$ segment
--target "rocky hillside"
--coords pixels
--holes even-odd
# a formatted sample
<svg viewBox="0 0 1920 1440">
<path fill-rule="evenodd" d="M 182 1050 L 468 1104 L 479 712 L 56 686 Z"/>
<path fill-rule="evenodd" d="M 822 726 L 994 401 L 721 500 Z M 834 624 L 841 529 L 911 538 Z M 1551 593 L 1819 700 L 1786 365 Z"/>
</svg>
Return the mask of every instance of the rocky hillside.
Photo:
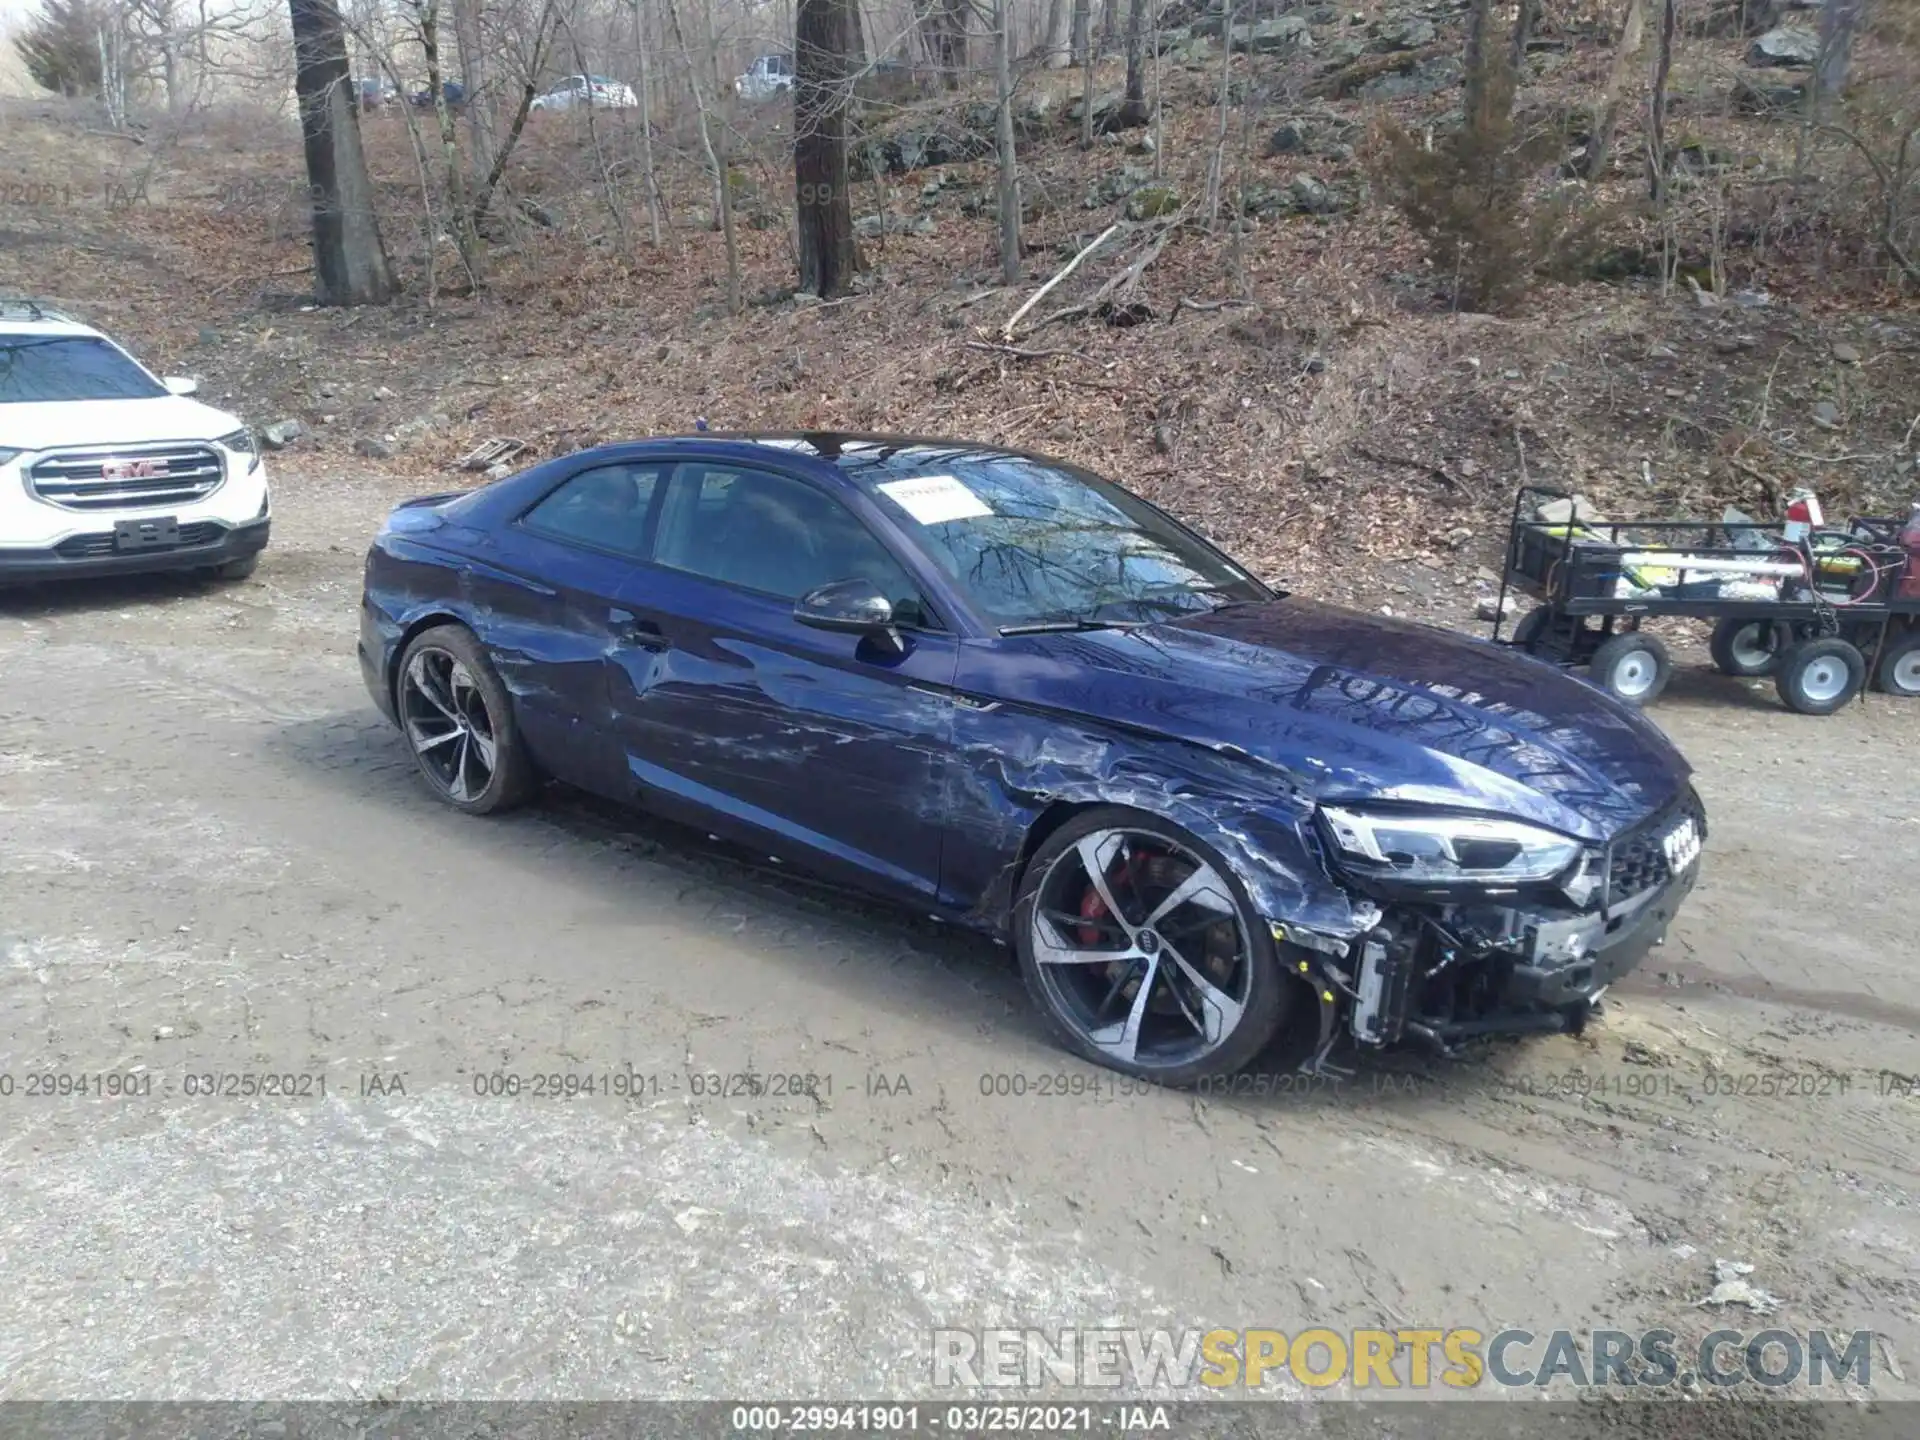
<svg viewBox="0 0 1920 1440">
<path fill-rule="evenodd" d="M 384 227 L 410 292 L 392 308 L 341 314 L 304 309 L 304 219 L 297 134 L 234 122 L 132 145 L 91 135 L 88 119 L 43 102 L 8 115 L 10 184 L 84 176 L 83 201 L 12 207 L 0 221 L 0 286 L 52 294 L 124 329 L 160 363 L 205 374 L 260 423 L 287 422 L 291 449 L 339 466 L 406 470 L 432 486 L 478 441 L 511 436 L 535 456 L 622 435 L 672 429 L 811 426 L 954 433 L 1055 451 L 1116 475 L 1184 515 L 1282 584 L 1448 618 L 1472 609 L 1520 478 L 1583 489 L 1620 513 L 1682 514 L 1734 504 L 1765 513 L 1789 485 L 1814 484 L 1831 510 L 1904 508 L 1920 485 L 1920 315 L 1855 230 L 1843 181 L 1794 185 L 1796 125 L 1768 106 L 1804 81 L 1803 42 L 1750 33 L 1705 2 L 1687 6 L 1671 82 L 1672 201 L 1664 219 L 1646 209 L 1640 107 L 1626 106 L 1615 165 L 1596 183 L 1573 180 L 1612 55 L 1607 24 L 1550 6 L 1529 46 L 1515 114 L 1552 152 L 1529 183 L 1535 195 L 1575 194 L 1605 219 L 1581 273 L 1535 284 L 1509 314 L 1463 313 L 1423 242 L 1382 198 L 1379 139 L 1388 120 L 1420 138 L 1459 124 L 1460 7 L 1434 3 L 1350 9 L 1321 5 L 1234 22 L 1190 9 L 1161 38 L 1152 124 L 1121 127 L 1117 61 L 1095 75 L 1093 148 L 1083 151 L 1080 73 L 1028 74 L 1018 95 L 1026 253 L 1020 286 L 998 279 L 988 105 L 979 91 L 867 108 L 854 198 L 868 267 L 857 294 L 827 303 L 794 292 L 784 102 L 745 111 L 732 172 L 744 308 L 727 313 L 723 243 L 689 137 L 660 127 L 668 224 L 654 247 L 638 173 L 638 124 L 604 116 L 591 133 L 558 116 L 535 125 L 515 161 L 515 186 L 545 220 L 498 236 L 484 287 L 472 292 L 443 236 L 431 248 L 403 117 L 372 116 L 365 129 L 388 207 Z M 1861 68 L 1877 75 L 1897 54 L 1869 39 Z"/>
</svg>

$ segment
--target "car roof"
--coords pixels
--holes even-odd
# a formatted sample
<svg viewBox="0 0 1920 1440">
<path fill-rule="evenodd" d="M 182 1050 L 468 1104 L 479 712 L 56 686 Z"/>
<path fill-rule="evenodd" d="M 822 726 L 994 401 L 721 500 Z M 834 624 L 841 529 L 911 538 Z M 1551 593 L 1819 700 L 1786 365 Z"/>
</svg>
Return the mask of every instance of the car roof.
<svg viewBox="0 0 1920 1440">
<path fill-rule="evenodd" d="M 1010 459 L 1053 465 L 1063 463 L 1027 452 L 962 439 L 827 431 L 758 432 L 701 432 L 596 447 L 611 455 L 617 451 L 630 455 L 670 448 L 713 460 L 802 462 L 795 469 L 836 476 L 864 491 L 888 480 L 935 473 L 951 465 Z"/>
<path fill-rule="evenodd" d="M 75 321 L 63 318 L 57 319 L 50 318 L 32 319 L 6 306 L 0 306 L 0 337 L 47 337 L 52 336 L 104 338 L 98 330 Z"/>
</svg>

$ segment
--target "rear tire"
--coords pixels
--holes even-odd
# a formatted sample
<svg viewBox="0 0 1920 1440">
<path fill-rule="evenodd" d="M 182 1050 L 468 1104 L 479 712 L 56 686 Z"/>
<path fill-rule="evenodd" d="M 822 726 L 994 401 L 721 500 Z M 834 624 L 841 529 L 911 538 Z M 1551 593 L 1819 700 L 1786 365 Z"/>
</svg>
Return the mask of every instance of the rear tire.
<svg viewBox="0 0 1920 1440">
<path fill-rule="evenodd" d="M 1774 672 L 1784 651 L 1792 644 L 1791 633 L 1785 625 L 1778 622 L 1727 616 L 1716 623 L 1710 639 L 1710 652 L 1716 668 L 1726 675 L 1743 678 L 1764 676 Z"/>
<path fill-rule="evenodd" d="M 1270 1043 L 1304 989 L 1280 967 L 1276 943 L 1240 882 L 1214 849 L 1183 828 L 1140 810 L 1103 805 L 1071 818 L 1040 845 L 1022 874 L 1012 914 L 1012 936 L 1028 991 L 1061 1045 L 1091 1062 L 1178 1089 L 1243 1070 Z M 1194 896 L 1157 914 L 1176 889 Z M 1081 953 L 1113 953 L 1114 960 L 1078 961 Z"/>
<path fill-rule="evenodd" d="M 509 809 L 527 800 L 538 789 L 538 775 L 520 737 L 510 697 L 478 639 L 463 626 L 449 624 L 423 631 L 408 644 L 399 663 L 395 687 L 396 714 L 417 768 L 440 799 L 464 813 L 480 815 Z"/>
<path fill-rule="evenodd" d="M 1865 658 L 1855 646 L 1842 639 L 1832 637 L 1802 641 L 1783 654 L 1775 679 L 1778 695 L 1789 708 L 1804 715 L 1825 716 L 1835 713 L 1858 695 L 1866 678 Z"/>
<path fill-rule="evenodd" d="M 1920 698 L 1920 628 L 1901 635 L 1889 637 L 1884 651 L 1879 660 L 1874 682 L 1877 690 L 1903 698 Z"/>
<path fill-rule="evenodd" d="M 1637 707 L 1651 703 L 1665 688 L 1672 673 L 1672 662 L 1666 646 L 1655 636 L 1638 631 L 1627 631 L 1615 635 L 1601 644 L 1594 653 L 1589 668 L 1590 682 L 1622 703 Z"/>
</svg>

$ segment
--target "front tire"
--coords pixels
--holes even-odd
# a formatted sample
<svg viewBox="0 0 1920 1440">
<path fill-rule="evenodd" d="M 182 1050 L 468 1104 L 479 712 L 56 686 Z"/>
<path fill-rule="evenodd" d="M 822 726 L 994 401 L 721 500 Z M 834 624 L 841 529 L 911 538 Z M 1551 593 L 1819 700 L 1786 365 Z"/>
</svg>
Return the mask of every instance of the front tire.
<svg viewBox="0 0 1920 1440">
<path fill-rule="evenodd" d="M 257 571 L 260 557 L 257 551 L 252 555 L 226 562 L 213 568 L 213 576 L 222 582 L 236 582 L 248 579 Z"/>
<path fill-rule="evenodd" d="M 441 800 L 466 813 L 480 815 L 508 809 L 525 801 L 537 788 L 537 775 L 520 737 L 509 694 L 475 635 L 462 626 L 445 624 L 423 632 L 408 644 L 399 664 L 395 690 L 396 713 L 418 769 Z"/>
<path fill-rule="evenodd" d="M 1013 914 L 1013 937 L 1028 991 L 1062 1044 L 1089 1061 L 1176 1089 L 1241 1070 L 1272 1040 L 1300 992 L 1281 969 L 1274 940 L 1239 881 L 1215 850 L 1183 828 L 1135 809 L 1104 805 L 1073 818 L 1041 843 L 1022 875 Z"/>
</svg>

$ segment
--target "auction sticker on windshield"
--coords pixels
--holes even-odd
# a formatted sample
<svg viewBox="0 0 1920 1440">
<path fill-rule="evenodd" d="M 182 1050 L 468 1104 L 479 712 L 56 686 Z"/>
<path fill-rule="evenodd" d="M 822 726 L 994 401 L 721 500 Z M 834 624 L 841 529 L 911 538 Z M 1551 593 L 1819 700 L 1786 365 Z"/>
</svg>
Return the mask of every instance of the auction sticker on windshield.
<svg viewBox="0 0 1920 1440">
<path fill-rule="evenodd" d="M 951 521 L 992 515 L 993 510 L 962 482 L 951 476 L 924 476 L 883 483 L 877 489 L 896 503 L 921 525 L 930 526 Z"/>
</svg>

